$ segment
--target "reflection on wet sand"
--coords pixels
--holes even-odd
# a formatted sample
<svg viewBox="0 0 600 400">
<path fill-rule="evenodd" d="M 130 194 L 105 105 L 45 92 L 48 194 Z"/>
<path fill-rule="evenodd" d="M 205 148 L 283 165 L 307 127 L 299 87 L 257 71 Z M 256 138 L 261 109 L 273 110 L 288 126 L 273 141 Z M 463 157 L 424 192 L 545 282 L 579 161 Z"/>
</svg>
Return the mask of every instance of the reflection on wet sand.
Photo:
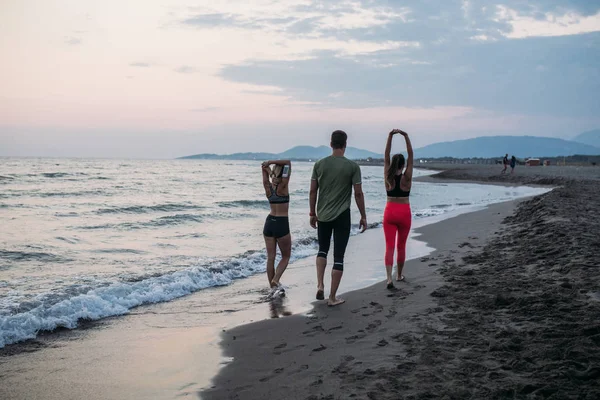
<svg viewBox="0 0 600 400">
<path fill-rule="evenodd" d="M 286 297 L 275 297 L 269 301 L 270 312 L 271 318 L 277 318 L 285 316 L 289 316 L 293 313 L 287 308 L 288 301 Z"/>
</svg>

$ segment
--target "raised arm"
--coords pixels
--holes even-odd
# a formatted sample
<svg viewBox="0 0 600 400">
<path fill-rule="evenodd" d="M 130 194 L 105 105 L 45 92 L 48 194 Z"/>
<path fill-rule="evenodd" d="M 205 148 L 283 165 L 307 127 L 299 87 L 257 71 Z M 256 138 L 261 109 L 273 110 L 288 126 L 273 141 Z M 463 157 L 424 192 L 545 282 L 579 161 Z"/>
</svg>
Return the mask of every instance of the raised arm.
<svg viewBox="0 0 600 400">
<path fill-rule="evenodd" d="M 279 165 L 283 165 L 283 169 L 281 179 L 280 187 L 283 189 L 287 189 L 291 175 L 292 168 L 291 163 L 289 160 L 281 160 L 287 162 L 284 164 L 277 164 Z"/>
<path fill-rule="evenodd" d="M 413 169 L 413 161 L 414 157 L 412 145 L 409 137 L 407 133 L 403 131 L 399 131 L 399 133 L 403 135 L 405 139 L 407 149 L 408 157 L 405 170 L 404 175 L 409 185 L 412 181 Z"/>
<path fill-rule="evenodd" d="M 264 163 L 261 165 L 262 171 L 262 176 L 263 188 L 264 186 L 266 196 L 269 197 L 271 194 L 271 187 L 269 178 L 270 170 L 269 166 Z"/>
<path fill-rule="evenodd" d="M 388 136 L 388 137 L 384 154 L 384 166 L 385 174 L 387 174 L 387 172 L 390 166 L 391 161 L 390 156 L 392 144 L 393 136 L 396 132 L 397 133 L 395 129 L 391 131 L 390 132 Z"/>
<path fill-rule="evenodd" d="M 271 164 L 280 165 L 291 165 L 291 160 L 271 160 L 264 162 L 269 164 L 267 165 L 273 165 Z"/>
</svg>

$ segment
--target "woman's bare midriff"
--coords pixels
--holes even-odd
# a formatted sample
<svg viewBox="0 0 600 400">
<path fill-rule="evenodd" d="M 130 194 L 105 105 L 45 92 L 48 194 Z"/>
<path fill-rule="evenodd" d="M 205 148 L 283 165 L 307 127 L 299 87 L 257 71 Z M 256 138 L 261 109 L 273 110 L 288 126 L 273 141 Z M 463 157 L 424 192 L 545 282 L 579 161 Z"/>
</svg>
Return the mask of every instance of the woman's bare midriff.
<svg viewBox="0 0 600 400">
<path fill-rule="evenodd" d="M 290 203 L 285 203 L 281 204 L 270 204 L 270 215 L 277 217 L 284 217 L 288 216 L 289 204 Z"/>
<path fill-rule="evenodd" d="M 401 204 L 409 204 L 409 198 L 407 197 L 389 197 L 388 195 L 387 200 L 389 202 Z"/>
</svg>

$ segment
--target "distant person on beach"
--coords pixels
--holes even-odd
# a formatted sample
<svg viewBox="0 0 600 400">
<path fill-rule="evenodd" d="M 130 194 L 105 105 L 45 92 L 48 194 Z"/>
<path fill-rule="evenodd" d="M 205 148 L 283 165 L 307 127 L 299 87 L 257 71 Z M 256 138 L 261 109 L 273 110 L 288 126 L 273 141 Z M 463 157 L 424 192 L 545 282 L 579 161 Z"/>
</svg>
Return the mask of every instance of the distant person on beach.
<svg viewBox="0 0 600 400">
<path fill-rule="evenodd" d="M 508 155 L 507 153 L 503 159 L 503 165 L 504 167 L 502 171 L 501 170 L 501 174 L 504 174 L 506 171 L 508 167 L 509 163 L 508 159 Z"/>
<path fill-rule="evenodd" d="M 413 165 L 413 149 L 407 133 L 398 129 L 393 129 L 388 136 L 384 157 L 384 176 L 387 195 L 387 203 L 384 211 L 383 224 L 386 245 L 385 250 L 385 263 L 387 275 L 387 289 L 394 289 L 392 274 L 394 255 L 396 249 L 397 265 L 396 281 L 404 280 L 402 273 L 404 267 L 406 255 L 406 243 L 410 231 L 412 218 L 409 197 L 412 185 Z M 406 163 L 403 154 L 396 154 L 390 159 L 393 136 L 400 133 L 405 138 L 408 156 Z"/>
<path fill-rule="evenodd" d="M 266 219 L 263 231 L 267 253 L 267 275 L 272 295 L 278 290 L 283 294 L 284 290 L 280 283 L 281 277 L 288 265 L 291 254 L 291 239 L 288 216 L 289 202 L 290 199 L 288 185 L 291 173 L 291 162 L 288 160 L 276 160 L 262 162 L 262 170 L 263 184 L 266 196 L 270 204 L 270 213 Z M 275 262 L 277 245 L 281 253 L 281 258 L 276 270 L 274 266 Z M 270 165 L 275 165 L 272 169 Z"/>
<path fill-rule="evenodd" d="M 352 190 L 354 187 L 354 197 L 361 215 L 359 227 L 363 233 L 367 227 L 364 197 L 362 189 L 360 167 L 354 162 L 344 157 L 347 141 L 347 134 L 339 129 L 332 133 L 330 145 L 332 149 L 332 155 L 317 161 L 313 168 L 310 190 L 310 224 L 314 229 L 318 229 L 318 235 L 319 249 L 316 260 L 317 276 L 317 292 L 316 297 L 319 301 L 324 299 L 324 277 L 331 240 L 332 232 L 334 237 L 334 262 L 331 275 L 331 289 L 328 301 L 328 306 L 336 306 L 345 302 L 336 296 L 343 273 L 345 252 L 349 239 L 351 227 L 351 215 L 350 211 Z"/>
<path fill-rule="evenodd" d="M 516 161 L 517 161 L 515 156 L 514 155 L 511 157 L 510 164 L 511 170 L 511 174 L 513 174 L 515 166 L 516 166 Z"/>
</svg>

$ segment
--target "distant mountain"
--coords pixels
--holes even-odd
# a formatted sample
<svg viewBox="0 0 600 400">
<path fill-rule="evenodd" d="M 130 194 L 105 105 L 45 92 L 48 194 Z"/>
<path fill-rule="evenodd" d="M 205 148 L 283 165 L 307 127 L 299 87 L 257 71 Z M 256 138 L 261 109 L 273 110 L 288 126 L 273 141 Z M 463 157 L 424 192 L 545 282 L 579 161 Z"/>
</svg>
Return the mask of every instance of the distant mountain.
<svg viewBox="0 0 600 400">
<path fill-rule="evenodd" d="M 331 154 L 331 148 L 324 146 L 317 147 L 307 146 L 296 146 L 277 155 L 283 159 L 318 159 L 326 157 Z"/>
<path fill-rule="evenodd" d="M 572 139 L 573 141 L 593 146 L 598 147 L 600 148 L 600 129 L 589 131 L 581 134 Z"/>
<path fill-rule="evenodd" d="M 574 155 L 600 155 L 600 148 L 584 143 L 554 138 L 525 136 L 491 136 L 462 140 L 438 143 L 415 149 L 415 157 L 422 158 L 452 157 L 459 158 L 489 158 L 500 157 L 507 153 L 519 158 L 536 157 L 554 157 Z M 331 155 L 331 149 L 326 146 L 297 146 L 281 153 L 253 153 L 249 152 L 224 155 L 212 154 L 198 154 L 184 157 L 180 159 L 244 160 L 290 159 L 295 160 L 316 160 Z M 356 148 L 348 147 L 345 156 L 351 159 L 383 158 L 382 154 Z M 576 137 L 589 141 L 600 137 L 600 130 L 585 133 Z"/>
<path fill-rule="evenodd" d="M 257 160 L 280 159 L 300 159 L 304 160 L 309 159 L 314 160 L 326 157 L 331 154 L 331 148 L 326 146 L 315 147 L 311 146 L 297 146 L 281 153 L 236 153 L 227 155 L 207 154 L 198 154 L 179 158 L 182 159 L 203 159 L 226 160 Z M 346 157 L 351 159 L 382 158 L 383 155 L 368 151 L 352 147 L 346 148 Z"/>
<path fill-rule="evenodd" d="M 600 155 L 600 148 L 577 142 L 554 138 L 525 136 L 492 136 L 432 144 L 415 150 L 415 158 L 422 158 L 452 157 L 459 158 L 487 158 L 500 157 L 507 153 L 519 158 L 536 157 L 553 157 L 575 155 Z"/>
</svg>

